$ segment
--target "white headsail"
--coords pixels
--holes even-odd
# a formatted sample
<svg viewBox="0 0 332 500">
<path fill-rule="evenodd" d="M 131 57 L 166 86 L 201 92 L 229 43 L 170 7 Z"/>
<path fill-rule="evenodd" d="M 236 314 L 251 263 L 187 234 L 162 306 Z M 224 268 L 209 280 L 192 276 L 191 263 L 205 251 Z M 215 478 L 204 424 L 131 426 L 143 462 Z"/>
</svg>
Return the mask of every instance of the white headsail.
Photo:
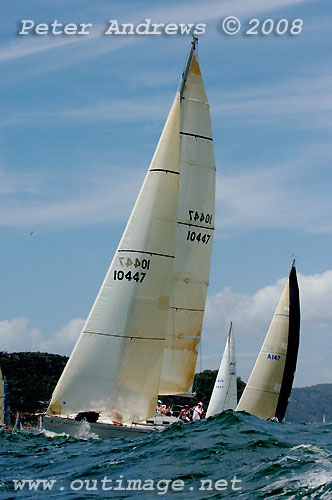
<svg viewBox="0 0 332 500">
<path fill-rule="evenodd" d="M 191 48 L 185 72 L 143 185 L 118 248 L 87 320 L 63 373 L 54 391 L 48 412 L 57 415 L 69 415 L 87 411 L 97 411 L 107 418 L 122 422 L 141 421 L 154 414 L 157 397 L 163 382 L 177 392 L 184 392 L 190 385 L 194 371 L 208 281 L 214 218 L 214 187 L 215 171 L 208 106 L 197 60 L 194 40 Z"/>
<path fill-rule="evenodd" d="M 117 421 L 128 422 L 145 419 L 154 413 L 158 391 L 170 295 L 171 276 L 174 262 L 179 183 L 179 155 L 180 103 L 177 95 L 172 107 L 143 185 L 118 248 L 81 334 L 53 394 L 48 412 L 56 414 L 72 414 L 82 411 L 97 411 Z"/>
<path fill-rule="evenodd" d="M 207 417 L 217 414 L 228 409 L 235 410 L 237 403 L 237 389 L 236 368 L 235 347 L 233 330 L 231 322 L 225 348 L 215 383 L 207 411 L 206 416 Z"/>
<path fill-rule="evenodd" d="M 292 268 L 262 347 L 238 405 L 235 411 L 245 411 L 264 419 L 277 418 L 280 422 L 284 418 L 293 382 L 296 366 L 299 343 L 300 321 L 300 315 L 299 292 L 294 261 Z"/>
<path fill-rule="evenodd" d="M 197 58 L 196 43 L 194 38 L 179 88 L 180 106 L 180 156 L 179 201 L 177 221 L 176 248 L 172 280 L 172 288 L 159 394 L 174 394 L 185 393 L 192 385 L 196 362 L 209 280 L 210 265 L 214 225 L 215 199 L 215 164 L 209 106 Z"/>
</svg>

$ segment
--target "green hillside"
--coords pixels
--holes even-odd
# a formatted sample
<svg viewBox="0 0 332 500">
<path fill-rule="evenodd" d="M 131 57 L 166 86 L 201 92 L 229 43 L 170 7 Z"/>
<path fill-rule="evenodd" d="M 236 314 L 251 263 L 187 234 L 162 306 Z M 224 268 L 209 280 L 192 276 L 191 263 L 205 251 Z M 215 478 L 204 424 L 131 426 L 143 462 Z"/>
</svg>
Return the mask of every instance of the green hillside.
<svg viewBox="0 0 332 500">
<path fill-rule="evenodd" d="M 302 388 L 293 388 L 285 419 L 290 422 L 321 423 L 325 414 L 326 422 L 332 422 L 332 384 L 320 384 Z"/>
<path fill-rule="evenodd" d="M 32 413 L 43 411 L 62 372 L 68 358 L 63 356 L 52 354 L 36 352 L 26 352 L 12 353 L 0 352 L 0 366 L 3 374 L 7 379 L 10 395 L 10 404 L 12 421 L 14 421 L 18 410 L 21 414 L 23 425 L 36 425 L 37 419 Z"/>
</svg>

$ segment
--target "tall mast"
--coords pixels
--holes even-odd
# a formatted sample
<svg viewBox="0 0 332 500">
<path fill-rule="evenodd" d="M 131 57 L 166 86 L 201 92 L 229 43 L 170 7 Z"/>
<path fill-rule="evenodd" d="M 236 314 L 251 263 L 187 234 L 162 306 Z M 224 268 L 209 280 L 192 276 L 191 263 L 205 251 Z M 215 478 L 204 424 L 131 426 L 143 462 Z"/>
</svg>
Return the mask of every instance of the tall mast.
<svg viewBox="0 0 332 500">
<path fill-rule="evenodd" d="M 184 89 L 186 82 L 190 66 L 194 52 L 196 49 L 198 42 L 198 38 L 196 38 L 193 34 L 191 44 L 188 55 L 184 70 L 182 74 L 181 81 L 179 86 L 179 90 L 180 98 L 182 98 Z"/>
</svg>

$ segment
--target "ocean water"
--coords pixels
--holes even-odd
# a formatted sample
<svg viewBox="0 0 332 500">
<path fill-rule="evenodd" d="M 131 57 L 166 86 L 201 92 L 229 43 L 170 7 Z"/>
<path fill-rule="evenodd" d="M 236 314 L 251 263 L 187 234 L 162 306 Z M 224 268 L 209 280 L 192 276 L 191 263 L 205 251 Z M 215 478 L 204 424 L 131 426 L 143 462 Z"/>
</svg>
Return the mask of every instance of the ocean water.
<svg viewBox="0 0 332 500">
<path fill-rule="evenodd" d="M 119 499 L 134 498 L 145 500 L 162 498 L 171 499 L 224 499 L 237 498 L 245 500 L 275 499 L 332 499 L 332 424 L 299 424 L 266 422 L 250 416 L 229 411 L 216 417 L 187 424 L 175 424 L 160 433 L 153 433 L 134 440 L 117 439 L 98 440 L 85 433 L 85 437 L 79 440 L 66 436 L 51 436 L 36 431 L 17 433 L 10 431 L 0 431 L 0 499 L 88 499 L 111 498 Z"/>
</svg>

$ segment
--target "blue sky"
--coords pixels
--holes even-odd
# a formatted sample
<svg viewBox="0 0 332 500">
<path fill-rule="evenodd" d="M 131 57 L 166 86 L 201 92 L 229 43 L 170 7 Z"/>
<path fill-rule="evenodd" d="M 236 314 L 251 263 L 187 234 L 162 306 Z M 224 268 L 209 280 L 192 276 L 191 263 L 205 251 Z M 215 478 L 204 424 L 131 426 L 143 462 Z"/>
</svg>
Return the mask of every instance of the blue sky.
<svg viewBox="0 0 332 500">
<path fill-rule="evenodd" d="M 302 308 L 302 338 L 295 386 L 332 381 L 331 343 L 332 299 L 332 228 L 331 169 L 332 93 L 331 44 L 332 6 L 328 0 L 225 0 L 149 2 L 117 2 L 100 0 L 96 3 L 68 0 L 49 4 L 37 0 L 12 2 L 5 0 L 2 10 L 0 37 L 1 104 L 0 127 L 0 248 L 1 262 L 0 341 L 2 350 L 45 350 L 69 354 L 110 262 L 151 159 L 179 81 L 190 41 L 187 36 L 102 35 L 109 19 L 138 24 L 148 18 L 157 23 L 206 23 L 206 31 L 199 40 L 199 60 L 211 108 L 217 170 L 216 231 L 201 356 L 196 367 L 216 369 L 224 347 L 229 321 L 233 320 L 238 358 L 238 373 L 246 380 L 270 322 L 294 254 L 297 258 Z M 93 23 L 89 36 L 17 35 L 22 18 L 38 22 Z M 300 35 L 244 35 L 248 20 L 253 19 L 304 19 Z M 222 34 L 221 21 L 230 15 L 238 16 L 244 28 L 233 37 Z"/>
</svg>

